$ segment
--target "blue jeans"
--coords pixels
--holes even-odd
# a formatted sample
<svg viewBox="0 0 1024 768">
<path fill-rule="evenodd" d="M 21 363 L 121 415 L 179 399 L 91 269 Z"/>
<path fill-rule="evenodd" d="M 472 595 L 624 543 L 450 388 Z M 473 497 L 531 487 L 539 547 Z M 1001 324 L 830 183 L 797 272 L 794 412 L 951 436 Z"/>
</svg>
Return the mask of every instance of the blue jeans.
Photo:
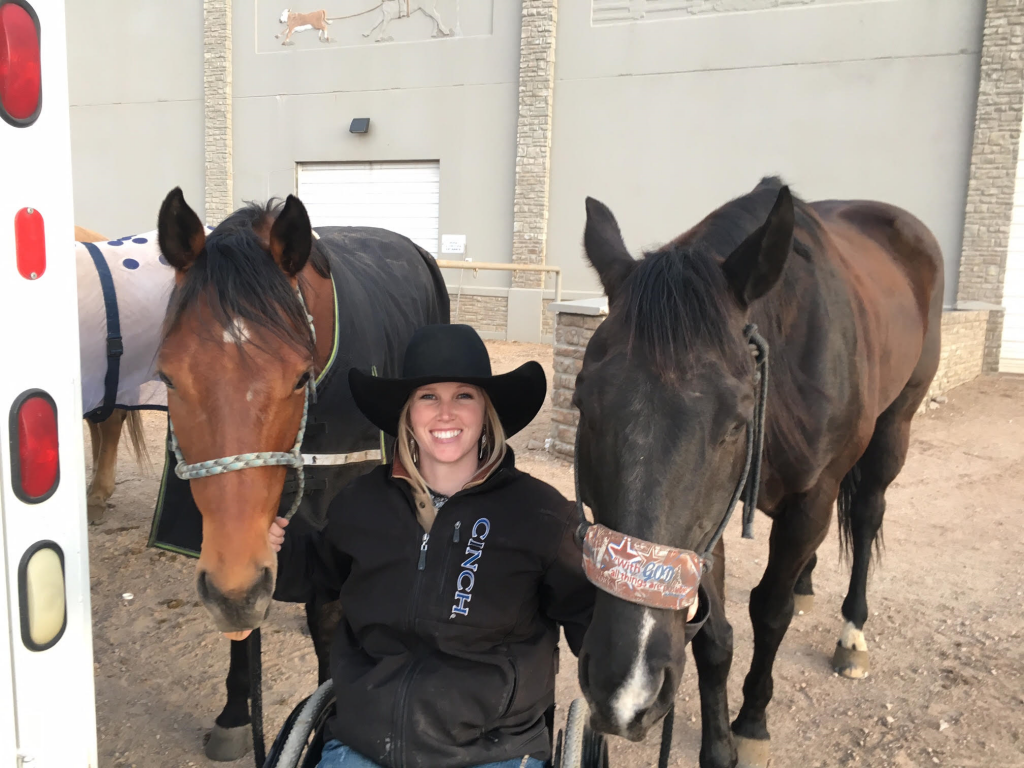
<svg viewBox="0 0 1024 768">
<path fill-rule="evenodd" d="M 330 740 L 325 744 L 320 762 L 316 768 L 380 768 L 376 764 L 336 740 Z M 525 757 L 478 766 L 477 768 L 543 768 L 543 763 L 535 758 Z"/>
</svg>

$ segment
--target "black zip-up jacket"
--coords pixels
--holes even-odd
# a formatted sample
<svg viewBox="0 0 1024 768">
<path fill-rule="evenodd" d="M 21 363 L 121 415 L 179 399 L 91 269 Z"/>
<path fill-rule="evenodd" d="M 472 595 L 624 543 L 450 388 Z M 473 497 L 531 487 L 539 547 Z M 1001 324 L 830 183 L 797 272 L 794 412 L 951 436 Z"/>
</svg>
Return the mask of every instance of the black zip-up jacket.
<svg viewBox="0 0 1024 768">
<path fill-rule="evenodd" d="M 331 672 L 338 700 L 338 715 L 328 724 L 329 734 L 378 764 L 390 768 L 462 768 L 529 755 L 545 761 L 550 756 L 550 739 L 543 713 L 553 703 L 559 623 L 574 655 L 578 653 L 593 611 L 594 589 L 583 574 L 580 550 L 574 540 L 576 506 L 548 485 L 516 469 L 511 448 L 501 463 L 486 479 L 453 495 L 438 511 L 428 535 L 418 521 L 414 508 L 423 501 L 390 465 L 379 467 L 347 485 L 331 503 L 324 533 L 288 531 L 279 557 L 278 596 L 286 584 L 313 583 L 325 597 L 340 596 L 343 614 L 332 645 Z M 302 600 L 307 596 L 292 592 L 286 598 Z"/>
</svg>

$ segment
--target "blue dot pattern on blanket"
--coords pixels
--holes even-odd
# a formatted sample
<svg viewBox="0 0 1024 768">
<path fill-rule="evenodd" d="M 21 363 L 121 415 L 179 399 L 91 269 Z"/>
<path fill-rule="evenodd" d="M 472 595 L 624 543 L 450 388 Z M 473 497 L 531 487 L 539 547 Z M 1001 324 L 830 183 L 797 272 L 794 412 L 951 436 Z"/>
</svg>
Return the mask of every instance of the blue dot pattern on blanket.
<svg viewBox="0 0 1024 768">
<path fill-rule="evenodd" d="M 140 263 L 136 260 L 131 258 L 125 258 L 122 263 L 125 268 L 132 270 L 138 269 Z"/>
<path fill-rule="evenodd" d="M 114 246 L 120 246 L 123 244 L 122 241 L 118 240 L 111 240 L 113 241 L 108 241 L 107 245 Z"/>
<path fill-rule="evenodd" d="M 136 237 L 132 239 L 132 242 L 136 244 L 145 244 L 149 241 L 146 238 L 142 237 Z"/>
</svg>

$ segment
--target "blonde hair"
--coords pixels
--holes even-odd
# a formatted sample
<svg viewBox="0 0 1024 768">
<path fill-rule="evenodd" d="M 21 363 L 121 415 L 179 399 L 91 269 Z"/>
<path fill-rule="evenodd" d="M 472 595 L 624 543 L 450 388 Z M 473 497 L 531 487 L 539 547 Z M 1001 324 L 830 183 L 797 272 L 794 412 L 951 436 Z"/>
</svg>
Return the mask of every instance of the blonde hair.
<svg viewBox="0 0 1024 768">
<path fill-rule="evenodd" d="M 415 441 L 409 418 L 409 413 L 415 391 L 405 403 L 399 417 L 397 443 L 397 454 L 400 462 L 410 476 L 414 488 L 424 494 L 428 493 L 428 486 L 412 457 L 410 443 Z M 477 387 L 484 400 L 485 408 L 484 413 L 483 434 L 488 435 L 489 453 L 481 462 L 480 466 L 490 466 L 503 460 L 506 450 L 506 436 L 496 409 L 486 391 Z"/>
</svg>

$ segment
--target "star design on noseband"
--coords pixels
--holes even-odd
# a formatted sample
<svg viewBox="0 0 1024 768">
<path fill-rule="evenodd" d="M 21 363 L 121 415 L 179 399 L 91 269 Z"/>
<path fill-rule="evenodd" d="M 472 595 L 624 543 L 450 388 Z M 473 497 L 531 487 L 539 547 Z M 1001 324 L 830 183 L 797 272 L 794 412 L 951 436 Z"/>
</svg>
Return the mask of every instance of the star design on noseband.
<svg viewBox="0 0 1024 768">
<path fill-rule="evenodd" d="M 608 549 L 614 558 L 627 562 L 641 562 L 643 558 L 633 547 L 632 543 L 628 538 L 624 538 L 619 544 L 609 544 Z"/>
</svg>

